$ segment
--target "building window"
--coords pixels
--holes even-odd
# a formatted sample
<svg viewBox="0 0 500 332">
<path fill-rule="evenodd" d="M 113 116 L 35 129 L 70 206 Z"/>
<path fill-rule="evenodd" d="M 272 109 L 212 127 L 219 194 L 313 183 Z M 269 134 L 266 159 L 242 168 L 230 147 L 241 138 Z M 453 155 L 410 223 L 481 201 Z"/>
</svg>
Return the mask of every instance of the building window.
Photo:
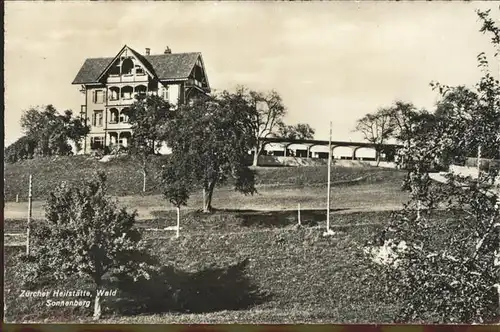
<svg viewBox="0 0 500 332">
<path fill-rule="evenodd" d="M 129 132 L 122 132 L 118 134 L 120 135 L 119 136 L 118 141 L 119 145 L 123 146 L 124 147 L 128 147 L 129 143 L 130 143 L 131 135 Z"/>
<path fill-rule="evenodd" d="M 133 62 L 130 58 L 127 58 L 123 60 L 122 65 L 122 74 L 125 75 L 131 75 L 134 67 L 134 63 Z"/>
<path fill-rule="evenodd" d="M 119 112 L 116 108 L 112 108 L 111 110 L 110 108 L 110 118 L 109 122 L 110 124 L 114 124 L 118 122 Z"/>
<path fill-rule="evenodd" d="M 92 125 L 96 127 L 102 127 L 103 125 L 103 111 L 101 110 L 97 110 L 99 111 L 94 111 L 92 122 Z"/>
<path fill-rule="evenodd" d="M 96 137 L 91 137 L 91 149 L 95 150 L 96 149 L 103 149 L 104 147 L 104 137 L 102 136 L 98 136 Z"/>
<path fill-rule="evenodd" d="M 136 96 L 145 96 L 147 91 L 147 87 L 144 85 L 140 85 L 135 87 L 135 92 Z"/>
<path fill-rule="evenodd" d="M 126 123 L 129 121 L 129 110 L 128 108 L 124 108 L 120 113 L 119 122 Z"/>
<path fill-rule="evenodd" d="M 114 101 L 118 100 L 119 98 L 119 88 L 117 87 L 111 87 L 109 90 L 109 100 Z"/>
<path fill-rule="evenodd" d="M 122 88 L 121 93 L 121 98 L 126 100 L 131 99 L 132 99 L 133 89 L 131 86 L 126 86 Z"/>
<path fill-rule="evenodd" d="M 167 101 L 169 100 L 169 94 L 168 87 L 164 87 L 162 90 L 162 98 Z"/>
<path fill-rule="evenodd" d="M 104 91 L 102 90 L 96 90 L 95 92 L 94 90 L 93 101 L 95 103 L 104 103 Z"/>
<path fill-rule="evenodd" d="M 80 118 L 81 121 L 86 122 L 86 105 L 81 105 Z"/>
<path fill-rule="evenodd" d="M 144 69 L 139 65 L 136 65 L 135 68 L 136 75 L 145 75 Z"/>
</svg>

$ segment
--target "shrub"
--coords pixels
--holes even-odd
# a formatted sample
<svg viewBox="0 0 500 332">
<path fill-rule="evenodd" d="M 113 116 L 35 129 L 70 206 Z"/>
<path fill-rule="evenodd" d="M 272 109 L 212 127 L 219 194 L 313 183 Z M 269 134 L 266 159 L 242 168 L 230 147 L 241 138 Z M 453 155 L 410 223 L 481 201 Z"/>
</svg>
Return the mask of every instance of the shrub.
<svg viewBox="0 0 500 332">
<path fill-rule="evenodd" d="M 21 160 L 30 159 L 34 157 L 36 145 L 37 144 L 35 140 L 30 138 L 26 136 L 23 136 L 16 141 L 5 149 L 5 162 L 9 163 L 13 163 L 17 162 Z"/>
<path fill-rule="evenodd" d="M 145 248 L 140 234 L 134 227 L 136 213 L 129 213 L 123 208 L 118 210 L 116 203 L 106 195 L 105 177 L 103 173 L 98 173 L 95 180 L 85 181 L 80 184 L 69 185 L 62 183 L 55 191 L 51 193 L 46 205 L 46 220 L 34 229 L 32 241 L 32 251 L 29 256 L 24 258 L 26 272 L 24 280 L 26 285 L 42 287 L 48 285 L 55 280 L 67 280 L 77 276 L 90 282 L 95 295 L 94 308 L 94 318 L 98 319 L 101 315 L 101 297 L 98 293 L 109 279 L 117 275 L 127 274 L 134 276 L 141 274 L 147 276 L 147 266 Z"/>
</svg>

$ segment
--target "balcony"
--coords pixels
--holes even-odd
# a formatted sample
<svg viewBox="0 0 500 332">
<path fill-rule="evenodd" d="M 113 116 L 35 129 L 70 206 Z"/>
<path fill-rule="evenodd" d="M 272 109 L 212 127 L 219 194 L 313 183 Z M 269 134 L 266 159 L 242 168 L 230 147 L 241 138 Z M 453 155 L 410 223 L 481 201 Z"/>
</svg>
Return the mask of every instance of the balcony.
<svg viewBox="0 0 500 332">
<path fill-rule="evenodd" d="M 196 86 L 202 89 L 203 89 L 203 85 L 202 82 L 199 81 L 195 79 L 189 79 L 187 82 L 187 86 Z"/>
<path fill-rule="evenodd" d="M 132 126 L 129 122 L 129 116 L 130 110 L 127 106 L 121 109 L 113 107 L 108 110 L 107 125 L 107 129 L 128 129 Z"/>
<path fill-rule="evenodd" d="M 112 100 L 108 100 L 108 106 L 120 106 L 131 105 L 137 99 L 131 98 L 133 99 L 126 99 L 118 98 L 120 99 Z"/>
<path fill-rule="evenodd" d="M 111 106 L 129 105 L 133 103 L 137 100 L 137 95 L 143 95 L 156 93 L 156 91 L 148 91 L 147 85 L 143 84 L 134 86 L 126 85 L 121 87 L 115 86 L 109 87 L 108 92 L 108 105 Z"/>
<path fill-rule="evenodd" d="M 123 75 L 109 75 L 107 81 L 109 83 L 120 83 L 139 82 L 148 82 L 148 76 L 145 74 L 125 74 Z"/>
</svg>

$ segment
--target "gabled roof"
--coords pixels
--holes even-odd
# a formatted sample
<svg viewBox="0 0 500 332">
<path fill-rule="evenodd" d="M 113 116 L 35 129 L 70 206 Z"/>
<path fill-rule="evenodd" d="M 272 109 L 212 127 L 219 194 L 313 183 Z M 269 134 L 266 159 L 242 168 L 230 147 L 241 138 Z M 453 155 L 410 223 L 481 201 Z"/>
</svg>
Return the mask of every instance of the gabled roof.
<svg viewBox="0 0 500 332">
<path fill-rule="evenodd" d="M 197 60 L 201 55 L 201 53 L 179 53 L 175 54 L 166 54 L 143 56 L 152 66 L 154 71 L 160 80 L 179 79 L 188 78 L 195 65 Z"/>
<path fill-rule="evenodd" d="M 150 55 L 142 55 L 135 51 L 129 48 L 138 59 L 146 66 L 148 70 L 155 74 L 161 80 L 183 80 L 188 78 L 197 60 L 201 57 L 201 53 L 197 52 L 189 53 L 181 53 Z M 84 84 L 99 83 L 98 79 L 106 68 L 111 64 L 115 57 L 107 57 L 105 58 L 94 58 L 86 59 L 72 83 L 73 84 Z"/>
<path fill-rule="evenodd" d="M 114 58 L 89 58 L 91 59 L 86 59 L 83 65 L 80 69 L 72 84 L 81 84 L 96 83 L 98 78 L 102 72 L 109 64 Z"/>
</svg>

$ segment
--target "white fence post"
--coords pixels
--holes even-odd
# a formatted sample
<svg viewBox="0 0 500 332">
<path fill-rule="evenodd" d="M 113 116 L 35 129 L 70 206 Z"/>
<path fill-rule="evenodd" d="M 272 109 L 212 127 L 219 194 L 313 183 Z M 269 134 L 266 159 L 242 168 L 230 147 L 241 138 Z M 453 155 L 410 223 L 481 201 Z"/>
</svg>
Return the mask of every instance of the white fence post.
<svg viewBox="0 0 500 332">
<path fill-rule="evenodd" d="M 28 213 L 26 241 L 26 255 L 30 255 L 30 226 L 32 214 L 32 176 L 30 173 L 29 178 L 29 184 L 28 203 Z"/>
<path fill-rule="evenodd" d="M 301 214 L 300 203 L 298 203 L 298 225 L 301 226 Z"/>
</svg>

